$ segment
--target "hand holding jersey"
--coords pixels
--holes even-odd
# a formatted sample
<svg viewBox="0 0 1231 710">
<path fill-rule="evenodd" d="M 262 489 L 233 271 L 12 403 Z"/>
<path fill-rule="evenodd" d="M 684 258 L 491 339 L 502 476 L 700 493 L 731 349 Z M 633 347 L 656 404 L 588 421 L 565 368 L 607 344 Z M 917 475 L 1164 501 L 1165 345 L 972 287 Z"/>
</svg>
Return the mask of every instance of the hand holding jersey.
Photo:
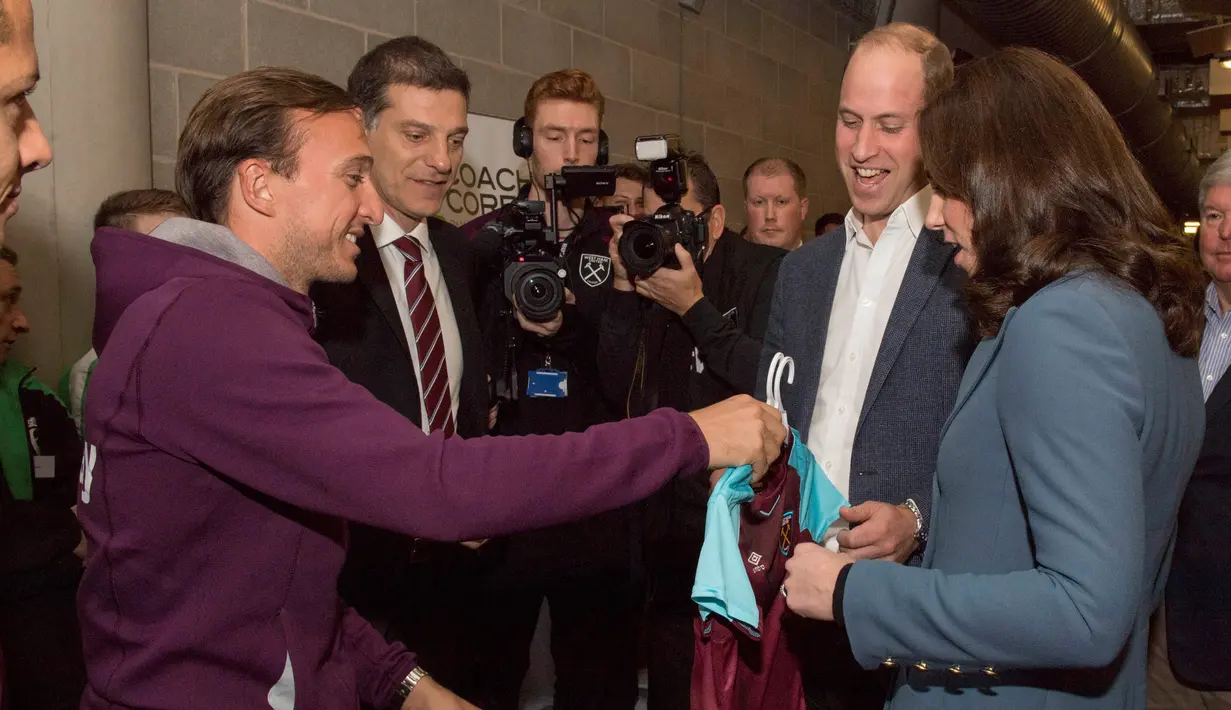
<svg viewBox="0 0 1231 710">
<path fill-rule="evenodd" d="M 787 607 L 796 614 L 806 618 L 827 621 L 835 619 L 833 604 L 835 588 L 842 569 L 857 559 L 850 554 L 833 552 L 820 545 L 812 543 L 801 543 L 796 547 L 793 557 L 786 562 L 785 567 L 787 575 L 783 583 L 782 591 Z"/>
<path fill-rule="evenodd" d="M 852 526 L 836 535 L 837 551 L 850 555 L 853 559 L 877 559 L 905 563 L 919 546 L 917 522 L 913 512 L 907 506 L 875 501 L 869 501 L 856 506 L 845 507 L 840 511 L 842 519 Z"/>
<path fill-rule="evenodd" d="M 787 433 L 778 410 L 747 395 L 739 395 L 689 414 L 700 429 L 709 447 L 709 468 L 718 469 L 748 464 L 753 467 L 752 483 L 760 483 L 771 462 L 778 458 Z"/>
</svg>

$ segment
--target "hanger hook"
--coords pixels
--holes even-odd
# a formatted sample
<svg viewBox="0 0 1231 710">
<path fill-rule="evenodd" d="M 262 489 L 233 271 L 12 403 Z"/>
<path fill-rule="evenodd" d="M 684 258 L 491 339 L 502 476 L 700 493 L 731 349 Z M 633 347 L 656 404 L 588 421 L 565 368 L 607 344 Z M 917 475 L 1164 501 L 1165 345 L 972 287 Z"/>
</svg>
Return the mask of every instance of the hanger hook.
<svg viewBox="0 0 1231 710">
<path fill-rule="evenodd" d="M 768 373 L 766 391 L 767 403 L 776 408 L 782 413 L 784 426 L 789 426 L 781 395 L 781 380 L 785 371 L 788 384 L 793 384 L 793 380 L 795 368 L 793 359 L 779 352 L 772 357 Z"/>
</svg>

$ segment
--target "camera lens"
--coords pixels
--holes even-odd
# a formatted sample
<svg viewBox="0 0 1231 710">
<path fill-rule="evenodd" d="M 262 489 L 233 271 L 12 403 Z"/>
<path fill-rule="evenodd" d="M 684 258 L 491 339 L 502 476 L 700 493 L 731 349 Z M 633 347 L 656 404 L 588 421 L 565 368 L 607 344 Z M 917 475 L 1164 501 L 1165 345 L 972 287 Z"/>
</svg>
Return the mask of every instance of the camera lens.
<svg viewBox="0 0 1231 710">
<path fill-rule="evenodd" d="M 564 284 L 557 272 L 558 267 L 550 263 L 520 263 L 511 265 L 505 272 L 505 296 L 515 303 L 524 317 L 533 322 L 548 322 L 554 318 L 564 303 Z"/>
<path fill-rule="evenodd" d="M 648 276 L 663 265 L 665 246 L 665 235 L 658 226 L 641 220 L 626 222 L 619 245 L 620 257 L 630 275 L 638 277 Z"/>
<path fill-rule="evenodd" d="M 632 240 L 632 249 L 639 259 L 650 261 L 660 254 L 660 249 L 658 235 L 646 232 L 642 232 L 636 234 Z"/>
</svg>

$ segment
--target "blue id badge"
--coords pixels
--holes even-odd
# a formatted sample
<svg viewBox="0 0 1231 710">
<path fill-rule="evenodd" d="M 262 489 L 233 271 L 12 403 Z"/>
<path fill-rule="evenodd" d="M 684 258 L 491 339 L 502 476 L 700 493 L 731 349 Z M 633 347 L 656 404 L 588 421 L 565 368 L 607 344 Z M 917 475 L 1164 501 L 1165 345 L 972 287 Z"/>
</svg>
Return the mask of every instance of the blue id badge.
<svg viewBox="0 0 1231 710">
<path fill-rule="evenodd" d="M 567 372 L 546 368 L 528 371 L 526 395 L 530 397 L 563 398 L 567 397 Z"/>
</svg>

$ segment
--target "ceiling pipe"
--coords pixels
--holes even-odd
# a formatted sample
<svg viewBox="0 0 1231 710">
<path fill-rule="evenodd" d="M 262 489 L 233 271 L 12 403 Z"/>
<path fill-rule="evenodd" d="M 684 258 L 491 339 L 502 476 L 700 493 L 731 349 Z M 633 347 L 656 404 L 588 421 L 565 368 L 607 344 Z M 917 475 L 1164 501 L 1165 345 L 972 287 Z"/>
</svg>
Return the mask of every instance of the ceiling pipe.
<svg viewBox="0 0 1231 710">
<path fill-rule="evenodd" d="M 1034 47 L 1058 56 L 1090 85 L 1117 121 L 1156 191 L 1178 219 L 1195 214 L 1197 193 L 1202 171 L 1182 124 L 1174 118 L 1171 107 L 1158 98 L 1155 68 L 1149 52 L 1119 0 L 948 0 L 980 33 L 999 46 L 1017 45 Z"/>
</svg>

